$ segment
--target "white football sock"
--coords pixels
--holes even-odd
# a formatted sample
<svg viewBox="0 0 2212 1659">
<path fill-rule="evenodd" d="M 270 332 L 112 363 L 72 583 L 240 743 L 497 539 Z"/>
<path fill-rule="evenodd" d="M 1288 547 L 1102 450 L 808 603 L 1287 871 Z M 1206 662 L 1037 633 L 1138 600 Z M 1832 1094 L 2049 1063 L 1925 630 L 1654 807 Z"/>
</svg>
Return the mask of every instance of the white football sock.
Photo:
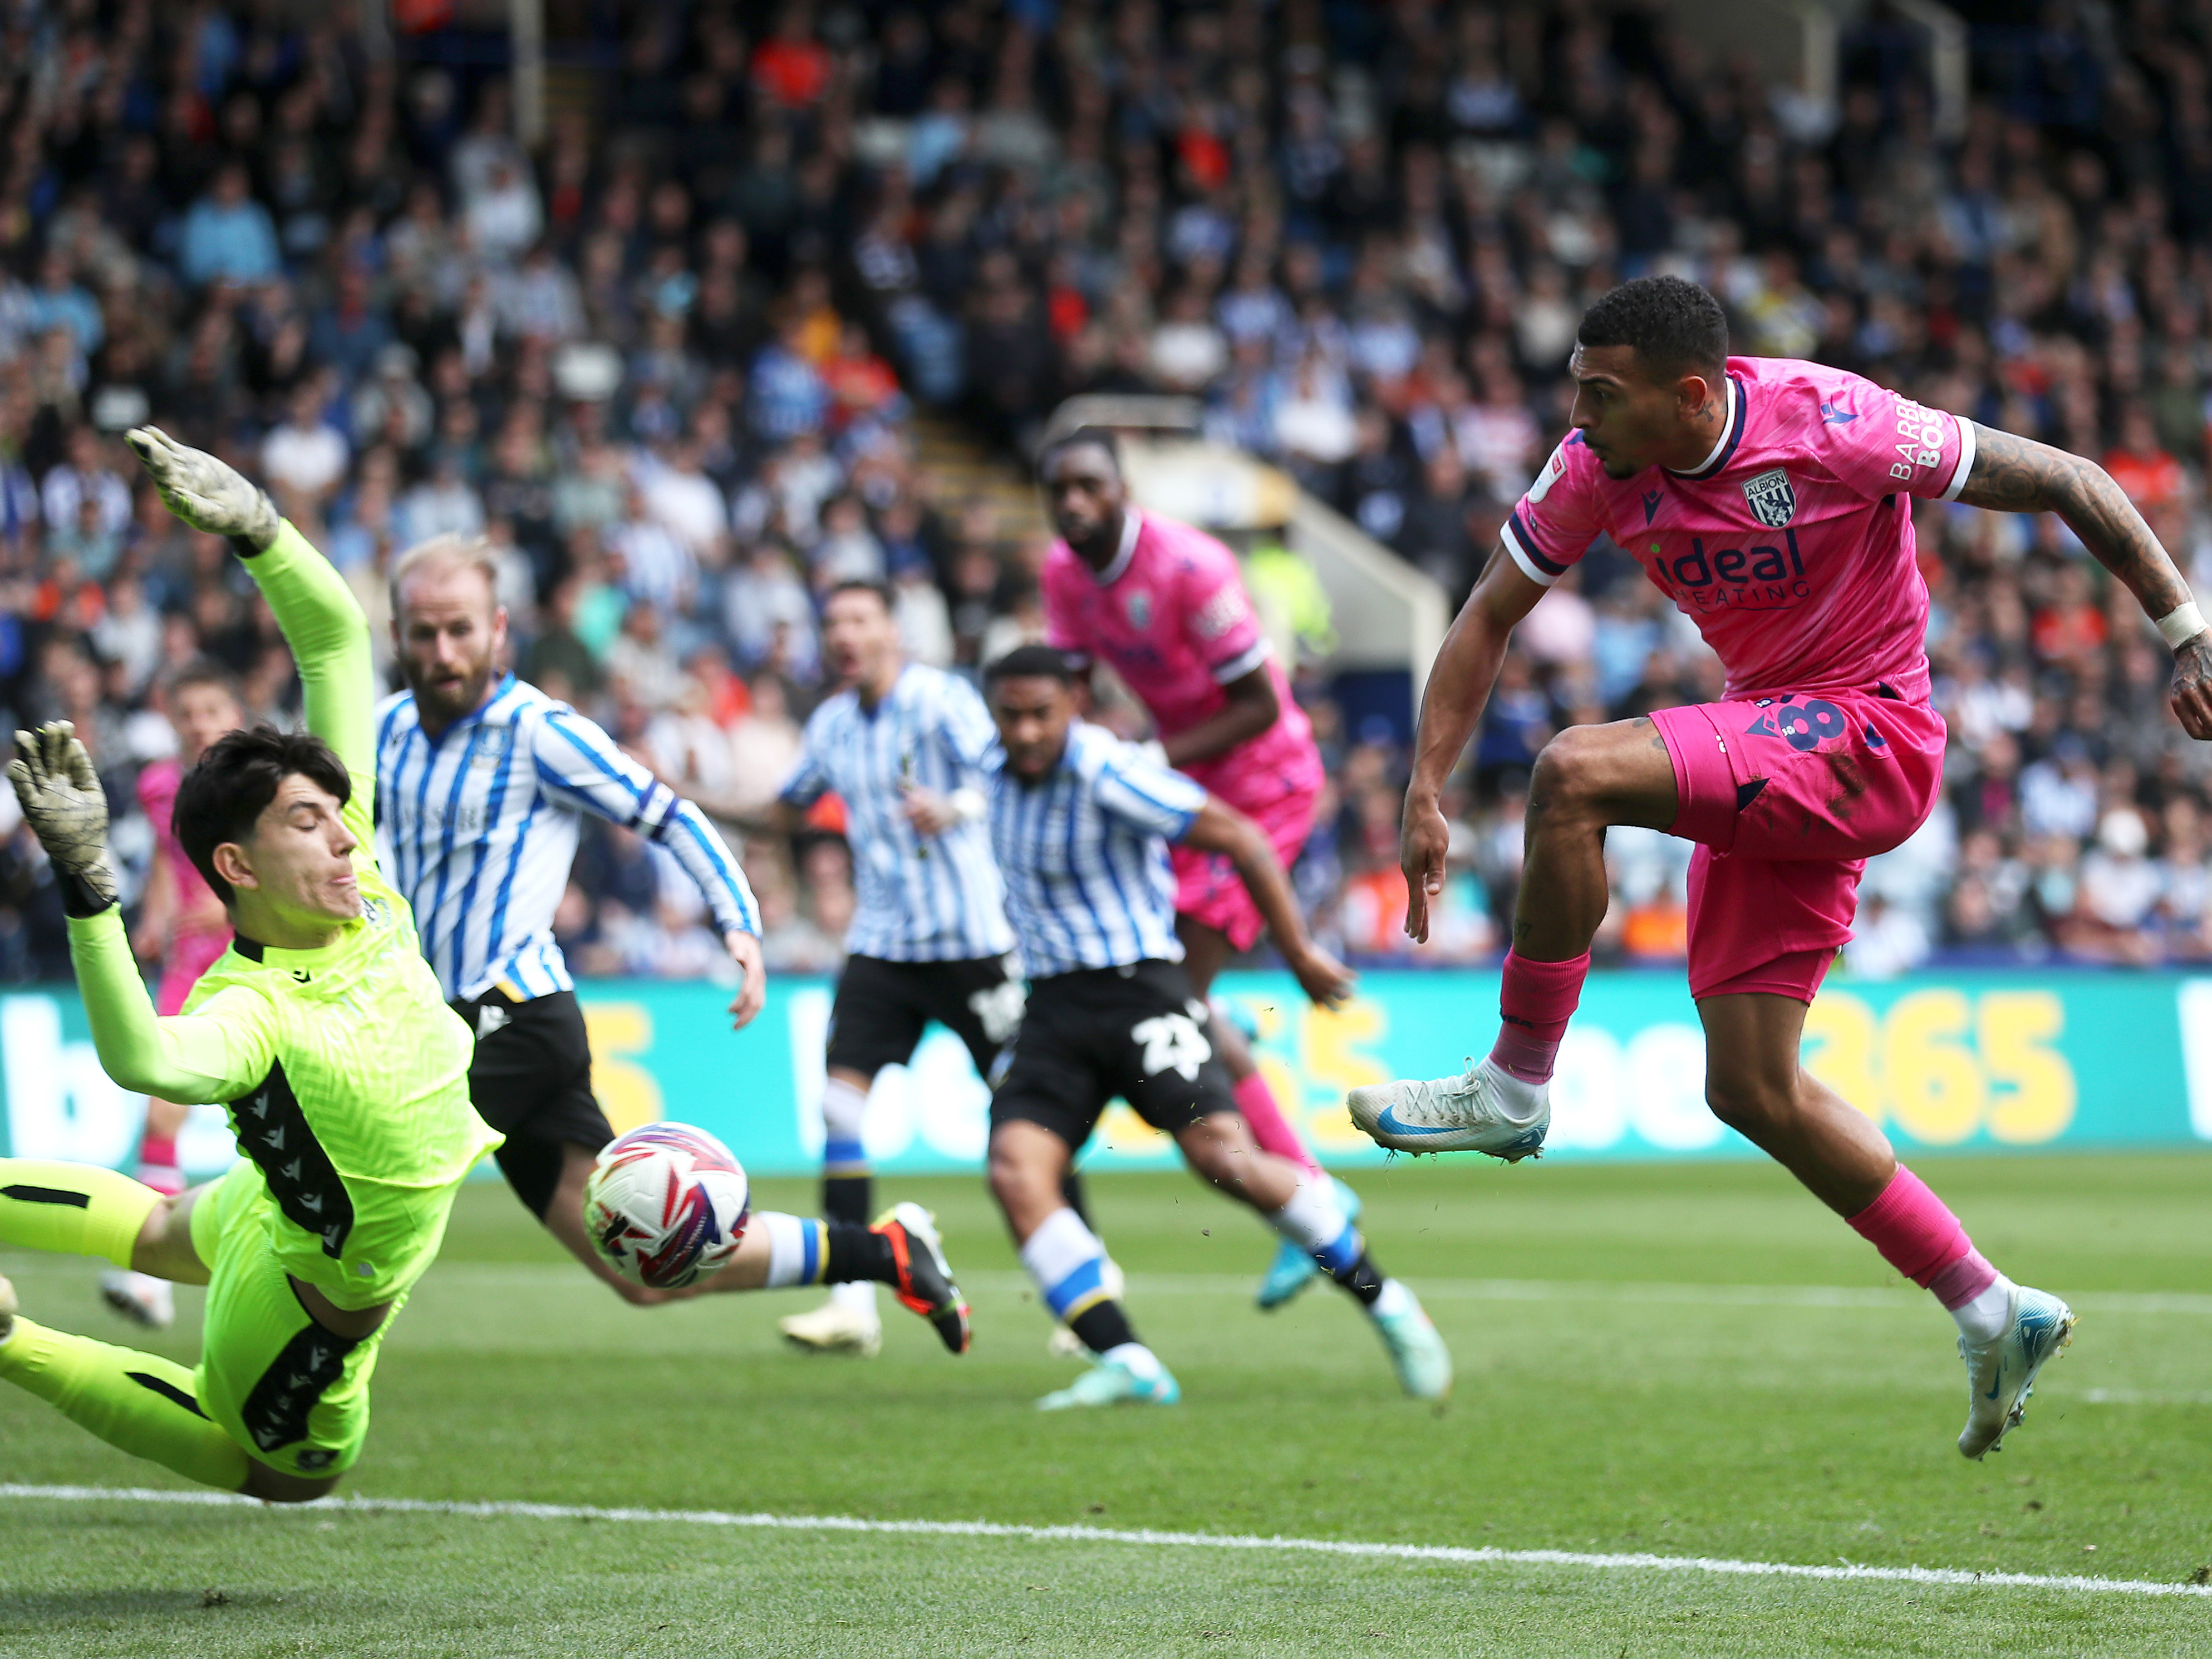
<svg viewBox="0 0 2212 1659">
<path fill-rule="evenodd" d="M 1536 1120 L 1548 1102 L 1548 1084 L 1534 1084 L 1518 1077 L 1489 1056 L 1480 1064 L 1489 1070 L 1497 1086 L 1497 1102 L 1500 1116 L 1511 1124 L 1525 1127 Z"/>
<path fill-rule="evenodd" d="M 877 1285 L 873 1281 L 862 1280 L 835 1284 L 830 1288 L 830 1302 L 838 1307 L 872 1318 L 878 1316 Z"/>
<path fill-rule="evenodd" d="M 779 1288 L 817 1282 L 824 1245 L 820 1224 L 783 1212 L 755 1212 L 751 1224 L 765 1230 L 772 1250 L 764 1288 Z"/>
<path fill-rule="evenodd" d="M 1971 1344 L 1982 1345 L 2001 1337 L 2010 1322 L 2011 1294 L 2014 1283 L 2000 1273 L 1990 1285 L 1970 1301 L 1951 1311 L 1960 1330 Z"/>
<path fill-rule="evenodd" d="M 1327 1178 L 1317 1181 L 1301 1176 L 1291 1200 L 1266 1218 L 1279 1235 L 1316 1257 L 1328 1272 L 1335 1273 L 1352 1267 L 1358 1259 L 1362 1243 L 1331 1183 Z"/>
<path fill-rule="evenodd" d="M 1142 1381 L 1155 1381 L 1164 1373 L 1164 1368 L 1155 1354 L 1145 1344 L 1132 1341 L 1116 1346 L 1100 1357 L 1104 1360 L 1117 1363 Z"/>
<path fill-rule="evenodd" d="M 1413 1310 L 1418 1304 L 1411 1291 L 1401 1282 L 1393 1278 L 1385 1278 L 1376 1300 L 1369 1308 L 1370 1314 L 1377 1317 L 1393 1316 Z"/>
<path fill-rule="evenodd" d="M 1047 1217 L 1021 1247 L 1020 1256 L 1056 1318 L 1066 1322 L 1101 1301 L 1109 1299 L 1103 1273 L 1108 1264 L 1103 1246 L 1073 1209 L 1064 1206 Z"/>
<path fill-rule="evenodd" d="M 836 1175 L 865 1175 L 868 1172 L 862 1134 L 867 1099 L 866 1091 L 836 1077 L 825 1079 L 822 1105 L 824 1129 L 823 1162 L 826 1174 Z"/>
</svg>

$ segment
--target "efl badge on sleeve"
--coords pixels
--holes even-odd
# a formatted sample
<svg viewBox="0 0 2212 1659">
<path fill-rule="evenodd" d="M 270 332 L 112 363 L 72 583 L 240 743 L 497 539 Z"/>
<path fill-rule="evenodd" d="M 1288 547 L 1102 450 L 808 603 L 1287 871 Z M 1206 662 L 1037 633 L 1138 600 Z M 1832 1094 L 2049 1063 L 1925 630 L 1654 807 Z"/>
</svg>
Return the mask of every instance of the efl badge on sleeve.
<svg viewBox="0 0 2212 1659">
<path fill-rule="evenodd" d="M 1796 502 L 1794 489 L 1785 471 L 1775 468 L 1748 481 L 1741 487 L 1751 512 L 1759 523 L 1771 528 L 1782 528 L 1790 524 L 1794 516 Z"/>
</svg>

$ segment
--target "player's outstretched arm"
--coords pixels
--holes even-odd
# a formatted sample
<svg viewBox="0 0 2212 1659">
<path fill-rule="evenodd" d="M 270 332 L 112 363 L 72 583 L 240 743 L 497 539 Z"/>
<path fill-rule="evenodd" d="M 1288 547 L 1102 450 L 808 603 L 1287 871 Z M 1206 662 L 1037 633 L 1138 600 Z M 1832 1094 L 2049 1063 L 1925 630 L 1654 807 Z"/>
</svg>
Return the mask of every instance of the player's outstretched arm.
<svg viewBox="0 0 2212 1659">
<path fill-rule="evenodd" d="M 1470 596 L 1449 629 L 1430 671 L 1421 704 L 1413 770 L 1406 794 L 1401 830 L 1401 863 L 1409 888 L 1406 933 L 1419 943 L 1428 939 L 1427 902 L 1443 890 L 1449 833 L 1439 806 L 1443 789 L 1470 740 L 1499 672 L 1511 629 L 1531 611 L 1547 590 L 1523 573 L 1502 546 L 1494 549 Z"/>
<path fill-rule="evenodd" d="M 106 851 L 107 805 L 88 757 L 69 722 L 53 722 L 35 732 L 18 732 L 8 773 L 27 823 L 46 851 L 62 891 L 75 970 L 103 1070 L 123 1089 L 186 1103 L 227 1101 L 246 1092 L 267 1070 L 272 1049 L 255 994 L 242 989 L 222 993 L 201 1013 L 157 1019 L 121 921 L 117 886 Z"/>
<path fill-rule="evenodd" d="M 307 728 L 330 745 L 349 770 L 354 787 L 343 816 L 348 828 L 366 849 L 373 844 L 374 678 L 368 622 L 343 578 L 250 481 L 214 456 L 179 444 L 156 428 L 132 429 L 126 436 L 173 514 L 196 529 L 227 537 L 264 593 L 295 658 L 303 688 Z"/>
<path fill-rule="evenodd" d="M 699 807 L 675 793 L 617 746 L 596 723 L 563 706 L 538 722 L 532 760 L 542 792 L 635 832 L 663 846 L 677 858 L 706 899 L 742 982 L 728 1010 L 739 1030 L 757 1016 L 765 1001 L 766 974 L 759 939 L 761 926 L 757 902 L 738 861 Z"/>
<path fill-rule="evenodd" d="M 2056 512 L 2103 565 L 2130 588 L 2173 649 L 2176 660 L 2168 700 L 2182 726 L 2194 738 L 2212 740 L 2212 637 L 2185 580 L 2134 505 L 2105 471 L 2094 463 L 2057 448 L 1976 423 L 1975 462 L 1958 499 L 1969 505 L 2004 512 Z"/>
<path fill-rule="evenodd" d="M 1210 793 L 1181 839 L 1184 845 L 1229 856 L 1242 877 L 1285 962 L 1310 998 L 1319 1006 L 1334 1008 L 1351 996 L 1356 975 L 1310 939 L 1288 877 L 1264 833 L 1253 821 Z"/>
</svg>

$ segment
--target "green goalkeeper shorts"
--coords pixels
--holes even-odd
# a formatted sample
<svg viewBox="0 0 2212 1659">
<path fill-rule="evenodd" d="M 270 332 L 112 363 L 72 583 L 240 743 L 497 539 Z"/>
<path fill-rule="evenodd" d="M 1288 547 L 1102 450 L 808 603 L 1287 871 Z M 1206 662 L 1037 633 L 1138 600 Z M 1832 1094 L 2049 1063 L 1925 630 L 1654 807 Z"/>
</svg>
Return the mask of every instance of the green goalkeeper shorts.
<svg viewBox="0 0 2212 1659">
<path fill-rule="evenodd" d="M 211 1271 L 196 1393 L 201 1410 L 255 1459 L 284 1473 L 312 1477 L 336 1474 L 350 1468 L 363 1449 L 369 1421 L 369 1385 L 380 1344 L 404 1295 L 375 1333 L 358 1340 L 334 1335 L 309 1318 L 274 1249 L 276 1209 L 258 1167 L 242 1162 L 196 1202 L 190 1222 L 194 1250 Z"/>
</svg>

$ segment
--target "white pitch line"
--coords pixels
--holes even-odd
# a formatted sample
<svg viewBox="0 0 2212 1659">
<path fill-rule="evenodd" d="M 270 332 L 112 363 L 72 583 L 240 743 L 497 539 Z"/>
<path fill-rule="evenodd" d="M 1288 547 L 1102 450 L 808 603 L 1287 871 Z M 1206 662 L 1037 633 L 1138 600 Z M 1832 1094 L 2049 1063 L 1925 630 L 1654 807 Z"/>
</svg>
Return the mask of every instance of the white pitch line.
<svg viewBox="0 0 2212 1659">
<path fill-rule="evenodd" d="M 1800 1564 L 1637 1553 L 1427 1546 L 1273 1536 L 965 1522 L 947 1522 L 569 1505 L 507 1501 L 470 1502 L 337 1497 L 299 1505 L 270 1505 L 234 1494 L 156 1489 L 0 1484 L 0 1498 L 63 1502 L 122 1502 L 250 1510 L 267 1515 L 331 1511 L 657 1524 L 763 1530 L 930 1536 L 1301 1553 L 1454 1565 L 1534 1565 L 1970 1588 L 1980 1586 L 2163 1597 L 2212 1597 L 2212 1585 L 1937 1568 Z"/>
</svg>

